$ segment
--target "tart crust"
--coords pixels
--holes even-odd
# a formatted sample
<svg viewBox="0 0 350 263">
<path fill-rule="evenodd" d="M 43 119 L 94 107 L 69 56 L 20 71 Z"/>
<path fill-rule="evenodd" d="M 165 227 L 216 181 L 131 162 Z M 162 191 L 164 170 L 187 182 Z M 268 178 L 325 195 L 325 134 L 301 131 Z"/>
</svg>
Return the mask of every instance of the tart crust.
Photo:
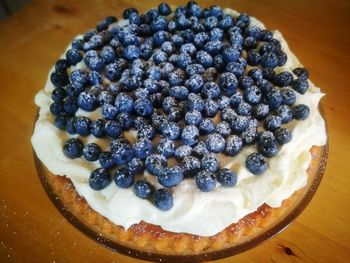
<svg viewBox="0 0 350 263">
<path fill-rule="evenodd" d="M 171 255 L 191 255 L 203 253 L 208 253 L 224 249 L 241 244 L 256 237 L 279 223 L 296 207 L 299 202 L 307 193 L 310 188 L 318 186 L 320 180 L 315 183 L 313 179 L 318 175 L 323 173 L 327 154 L 327 146 L 318 147 L 314 146 L 310 150 L 312 157 L 308 170 L 308 181 L 306 186 L 298 190 L 290 197 L 282 202 L 282 206 L 277 208 L 273 208 L 265 204 L 261 206 L 254 212 L 247 215 L 236 223 L 230 225 L 222 231 L 213 236 L 206 237 L 183 233 L 176 233 L 163 230 L 160 226 L 141 221 L 140 223 L 132 225 L 129 229 L 125 229 L 121 226 L 115 224 L 89 207 L 85 199 L 79 195 L 70 179 L 64 176 L 57 176 L 49 172 L 43 164 L 37 159 L 37 166 L 38 170 L 41 175 L 42 183 L 48 185 L 50 190 L 57 200 L 58 198 L 64 207 L 63 209 L 67 210 L 88 228 L 99 234 L 95 237 L 111 241 L 126 247 L 148 253 L 157 253 Z"/>
</svg>

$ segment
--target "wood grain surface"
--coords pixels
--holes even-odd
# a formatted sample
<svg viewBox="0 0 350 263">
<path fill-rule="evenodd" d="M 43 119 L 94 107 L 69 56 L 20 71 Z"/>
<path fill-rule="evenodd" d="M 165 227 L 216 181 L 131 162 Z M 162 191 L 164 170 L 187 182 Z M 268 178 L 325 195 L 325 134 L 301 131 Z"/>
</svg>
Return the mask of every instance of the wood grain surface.
<svg viewBox="0 0 350 263">
<path fill-rule="evenodd" d="M 0 105 L 1 109 L 0 128 L 0 262 L 143 262 L 113 252 L 90 240 L 77 230 L 62 217 L 47 197 L 35 171 L 30 140 L 35 113 L 34 96 L 44 85 L 49 69 L 75 35 L 86 31 L 107 15 L 111 14 L 120 17 L 124 8 L 134 6 L 143 11 L 159 4 L 155 1 L 87 1 L 33 1 L 22 10 L 0 24 Z M 257 17 L 270 29 L 279 29 L 287 40 L 291 48 L 311 73 L 311 80 L 328 95 L 322 100 L 329 126 L 330 148 L 328 165 L 321 185 L 307 209 L 282 233 L 258 247 L 239 255 L 216 262 L 350 262 L 350 252 L 350 172 L 350 117 L 350 71 L 350 1 L 240 1 L 214 1 L 219 5 L 236 9 Z M 200 1 L 201 5 L 208 6 L 215 3 L 211 1 Z M 180 1 L 168 1 L 172 4 L 180 4 Z"/>
</svg>

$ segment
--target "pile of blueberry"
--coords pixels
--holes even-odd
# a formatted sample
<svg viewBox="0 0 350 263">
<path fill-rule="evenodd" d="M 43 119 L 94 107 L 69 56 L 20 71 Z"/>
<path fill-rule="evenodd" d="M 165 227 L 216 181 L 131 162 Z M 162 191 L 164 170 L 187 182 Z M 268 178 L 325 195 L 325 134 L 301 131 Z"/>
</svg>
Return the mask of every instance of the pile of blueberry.
<svg viewBox="0 0 350 263">
<path fill-rule="evenodd" d="M 287 55 L 282 51 L 280 42 L 273 38 L 273 32 L 250 25 L 250 17 L 244 13 L 235 18 L 226 14 L 217 6 L 203 9 L 192 1 L 183 7 L 179 7 L 173 11 L 165 2 L 141 15 L 135 8 L 126 9 L 123 15 L 130 23 L 123 27 L 113 24 L 117 19 L 111 16 L 100 22 L 95 29 L 86 33 L 83 38 L 74 40 L 64 59 L 58 60 L 50 79 L 53 85 L 51 112 L 56 116 L 55 125 L 71 134 L 110 138 L 109 151 L 103 151 L 95 142 L 84 145 L 79 138 L 71 138 L 64 144 L 63 151 L 68 158 L 83 158 L 88 161 L 98 161 L 101 167 L 92 172 L 89 182 L 91 189 L 100 190 L 108 186 L 112 180 L 121 188 L 133 187 L 137 197 L 152 200 L 159 209 L 168 210 L 173 206 L 173 197 L 170 188 L 178 184 L 185 178 L 193 178 L 201 191 L 207 192 L 213 190 L 218 182 L 225 187 L 233 187 L 237 181 L 237 176 L 232 170 L 221 168 L 219 154 L 235 156 L 247 145 L 256 144 L 257 152 L 247 156 L 246 167 L 252 174 L 260 175 L 268 168 L 266 160 L 278 154 L 280 147 L 292 139 L 291 131 L 282 126 L 295 119 L 302 120 L 309 116 L 309 108 L 305 104 L 295 105 L 296 92 L 303 94 L 308 90 L 308 70 L 296 67 L 292 72 L 284 71 L 277 74 L 274 69 L 287 63 Z M 102 107 L 102 119 L 93 119 L 74 116 L 78 109 L 90 112 Z M 158 182 L 165 188 L 157 189 L 144 179 L 136 180 L 138 174 L 142 174 L 144 170 L 157 177 Z M 132 145 L 122 134 L 131 128 L 137 130 L 137 141 Z M 83 62 L 87 69 L 78 69 L 73 66 Z M 169 158 L 176 160 L 175 165 L 168 166 Z"/>
</svg>

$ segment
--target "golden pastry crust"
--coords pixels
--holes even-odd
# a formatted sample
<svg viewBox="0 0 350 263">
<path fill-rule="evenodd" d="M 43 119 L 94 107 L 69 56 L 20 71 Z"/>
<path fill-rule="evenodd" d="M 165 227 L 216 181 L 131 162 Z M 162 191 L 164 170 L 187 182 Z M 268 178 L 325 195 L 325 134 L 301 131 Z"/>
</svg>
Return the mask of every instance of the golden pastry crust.
<svg viewBox="0 0 350 263">
<path fill-rule="evenodd" d="M 254 212 L 246 216 L 217 234 L 209 237 L 205 237 L 184 233 L 176 233 L 163 230 L 160 226 L 143 222 L 135 224 L 126 230 L 121 226 L 116 225 L 89 207 L 89 206 L 83 197 L 79 196 L 70 179 L 64 176 L 56 176 L 50 173 L 45 167 L 43 172 L 45 175 L 45 182 L 50 186 L 51 190 L 68 210 L 84 224 L 89 228 L 93 229 L 96 233 L 100 233 L 100 237 L 130 248 L 152 253 L 168 254 L 175 255 L 190 255 L 202 253 L 207 253 L 228 248 L 234 245 L 238 245 L 257 236 L 267 229 L 274 226 L 294 208 L 300 199 L 304 196 L 306 191 L 311 186 L 312 179 L 319 173 L 322 168 L 325 154 L 327 150 L 326 146 L 320 147 L 313 147 L 310 151 L 312 154 L 312 160 L 307 171 L 309 177 L 307 186 L 297 191 L 289 198 L 283 201 L 282 206 L 278 208 L 272 208 L 265 204 L 261 206 Z"/>
</svg>

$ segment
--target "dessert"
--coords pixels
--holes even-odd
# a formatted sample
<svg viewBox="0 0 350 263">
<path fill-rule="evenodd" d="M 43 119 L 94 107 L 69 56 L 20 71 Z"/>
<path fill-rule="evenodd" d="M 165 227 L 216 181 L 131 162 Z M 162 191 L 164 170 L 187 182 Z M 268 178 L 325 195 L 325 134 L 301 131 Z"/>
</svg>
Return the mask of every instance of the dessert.
<svg viewBox="0 0 350 263">
<path fill-rule="evenodd" d="M 99 23 L 96 29 L 76 38 L 51 70 L 46 87 L 34 98 L 40 109 L 32 139 L 33 146 L 38 157 L 47 169 L 47 178 L 54 190 L 73 212 L 84 216 L 86 224 L 96 226 L 103 235 L 124 245 L 144 251 L 173 254 L 192 254 L 219 250 L 241 242 L 271 222 L 293 204 L 298 192 L 317 171 L 326 141 L 325 124 L 318 110 L 318 103 L 323 95 L 308 78 L 308 73 L 293 54 L 280 33 L 266 30 L 263 24 L 253 17 L 215 6 L 205 9 L 190 1 L 186 7 L 170 8 L 166 3 L 141 15 L 133 7 L 124 11 L 124 19 L 119 21 L 114 17 L 108 17 Z"/>
</svg>

